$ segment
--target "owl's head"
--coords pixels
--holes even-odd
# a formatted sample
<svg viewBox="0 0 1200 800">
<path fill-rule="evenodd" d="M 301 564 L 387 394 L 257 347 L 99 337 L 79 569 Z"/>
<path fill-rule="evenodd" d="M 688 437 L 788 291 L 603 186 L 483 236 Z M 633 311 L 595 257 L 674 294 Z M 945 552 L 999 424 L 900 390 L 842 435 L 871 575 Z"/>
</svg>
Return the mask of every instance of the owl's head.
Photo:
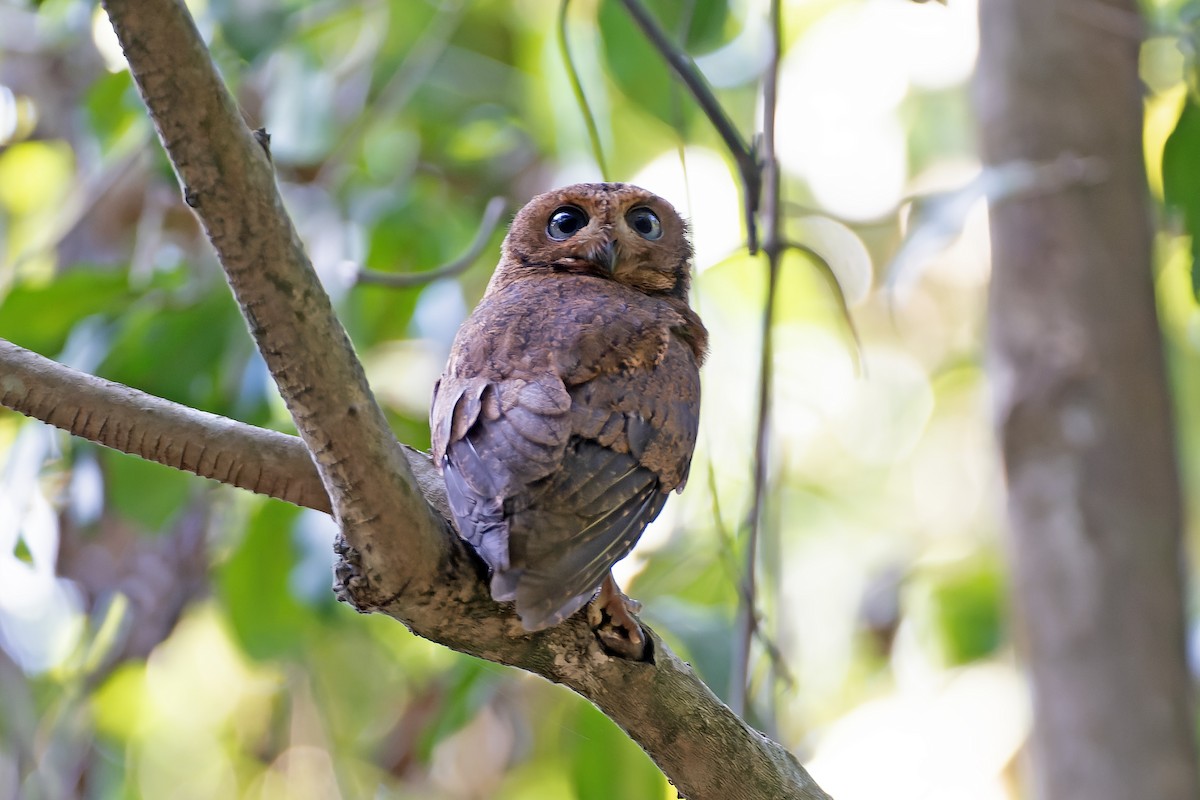
<svg viewBox="0 0 1200 800">
<path fill-rule="evenodd" d="M 686 299 L 689 283 L 692 251 L 686 223 L 666 200 L 640 187 L 621 183 L 576 184 L 536 196 L 517 213 L 504 244 L 502 267 L 510 270 L 543 269 L 593 274 L 620 282 L 650 294 L 667 294 Z"/>
</svg>

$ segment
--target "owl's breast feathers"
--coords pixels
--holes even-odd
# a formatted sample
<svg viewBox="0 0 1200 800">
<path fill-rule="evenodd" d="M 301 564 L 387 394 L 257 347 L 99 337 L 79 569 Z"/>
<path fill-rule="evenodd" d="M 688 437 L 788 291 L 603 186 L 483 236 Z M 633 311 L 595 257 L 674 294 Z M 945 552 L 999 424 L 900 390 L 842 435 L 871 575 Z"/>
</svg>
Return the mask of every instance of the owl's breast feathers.
<svg viewBox="0 0 1200 800">
<path fill-rule="evenodd" d="M 617 283 L 590 275 L 535 274 L 493 288 L 457 335 L 445 373 L 436 388 L 431 417 L 434 460 L 442 466 L 451 507 L 461 533 L 493 570 L 492 593 L 499 600 L 514 600 L 525 627 L 536 630 L 560 622 L 586 602 L 614 563 L 627 554 L 648 523 L 659 514 L 669 492 L 685 482 L 697 434 L 700 392 L 699 372 L 707 337 L 699 318 L 679 299 L 647 295 Z"/>
</svg>

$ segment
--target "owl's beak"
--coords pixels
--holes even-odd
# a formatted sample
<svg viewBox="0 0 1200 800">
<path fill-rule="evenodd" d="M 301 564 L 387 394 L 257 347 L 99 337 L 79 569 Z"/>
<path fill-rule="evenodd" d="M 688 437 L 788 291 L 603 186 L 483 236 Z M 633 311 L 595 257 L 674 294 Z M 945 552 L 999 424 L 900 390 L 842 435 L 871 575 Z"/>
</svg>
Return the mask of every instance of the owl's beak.
<svg viewBox="0 0 1200 800">
<path fill-rule="evenodd" d="M 611 274 L 615 271 L 618 259 L 619 252 L 617 242 L 613 239 L 608 239 L 604 245 L 596 250 L 594 258 L 597 263 L 605 268 L 605 270 Z"/>
</svg>

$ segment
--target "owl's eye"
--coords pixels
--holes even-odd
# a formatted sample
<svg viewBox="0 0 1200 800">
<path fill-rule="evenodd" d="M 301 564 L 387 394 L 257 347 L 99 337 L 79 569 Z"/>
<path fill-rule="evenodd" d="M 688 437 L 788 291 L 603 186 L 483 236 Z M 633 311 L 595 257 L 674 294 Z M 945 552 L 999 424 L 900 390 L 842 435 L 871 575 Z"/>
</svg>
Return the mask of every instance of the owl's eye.
<svg viewBox="0 0 1200 800">
<path fill-rule="evenodd" d="M 547 226 L 547 233 L 551 239 L 558 241 L 564 241 L 572 236 L 588 224 L 588 217 L 582 210 L 574 206 L 563 206 L 553 212 Z"/>
<path fill-rule="evenodd" d="M 629 212 L 626 218 L 627 222 L 639 235 L 648 240 L 656 240 L 662 237 L 663 233 L 660 220 L 653 211 L 645 207 L 638 207 Z"/>
</svg>

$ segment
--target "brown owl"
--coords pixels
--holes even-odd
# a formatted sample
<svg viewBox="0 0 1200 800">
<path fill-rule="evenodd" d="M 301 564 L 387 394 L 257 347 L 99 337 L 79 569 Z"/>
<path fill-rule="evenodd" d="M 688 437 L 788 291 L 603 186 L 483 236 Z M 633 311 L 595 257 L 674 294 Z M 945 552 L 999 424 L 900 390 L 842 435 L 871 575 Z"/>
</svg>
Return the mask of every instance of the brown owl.
<svg viewBox="0 0 1200 800">
<path fill-rule="evenodd" d="M 503 245 L 502 258 L 479 305 L 457 333 L 446 368 L 435 387 L 431 421 L 434 459 L 444 474 L 449 502 L 460 533 L 492 568 L 491 593 L 496 600 L 513 602 L 526 630 L 539 630 L 564 620 L 602 589 L 593 611 L 594 624 L 606 613 L 639 653 L 643 636 L 611 578 L 611 565 L 628 554 L 650 521 L 658 516 L 671 490 L 683 488 L 696 440 L 700 397 L 699 367 L 705 355 L 708 333 L 688 304 L 691 252 L 686 224 L 667 201 L 641 188 L 620 183 L 577 184 L 534 197 L 516 216 Z"/>
</svg>

